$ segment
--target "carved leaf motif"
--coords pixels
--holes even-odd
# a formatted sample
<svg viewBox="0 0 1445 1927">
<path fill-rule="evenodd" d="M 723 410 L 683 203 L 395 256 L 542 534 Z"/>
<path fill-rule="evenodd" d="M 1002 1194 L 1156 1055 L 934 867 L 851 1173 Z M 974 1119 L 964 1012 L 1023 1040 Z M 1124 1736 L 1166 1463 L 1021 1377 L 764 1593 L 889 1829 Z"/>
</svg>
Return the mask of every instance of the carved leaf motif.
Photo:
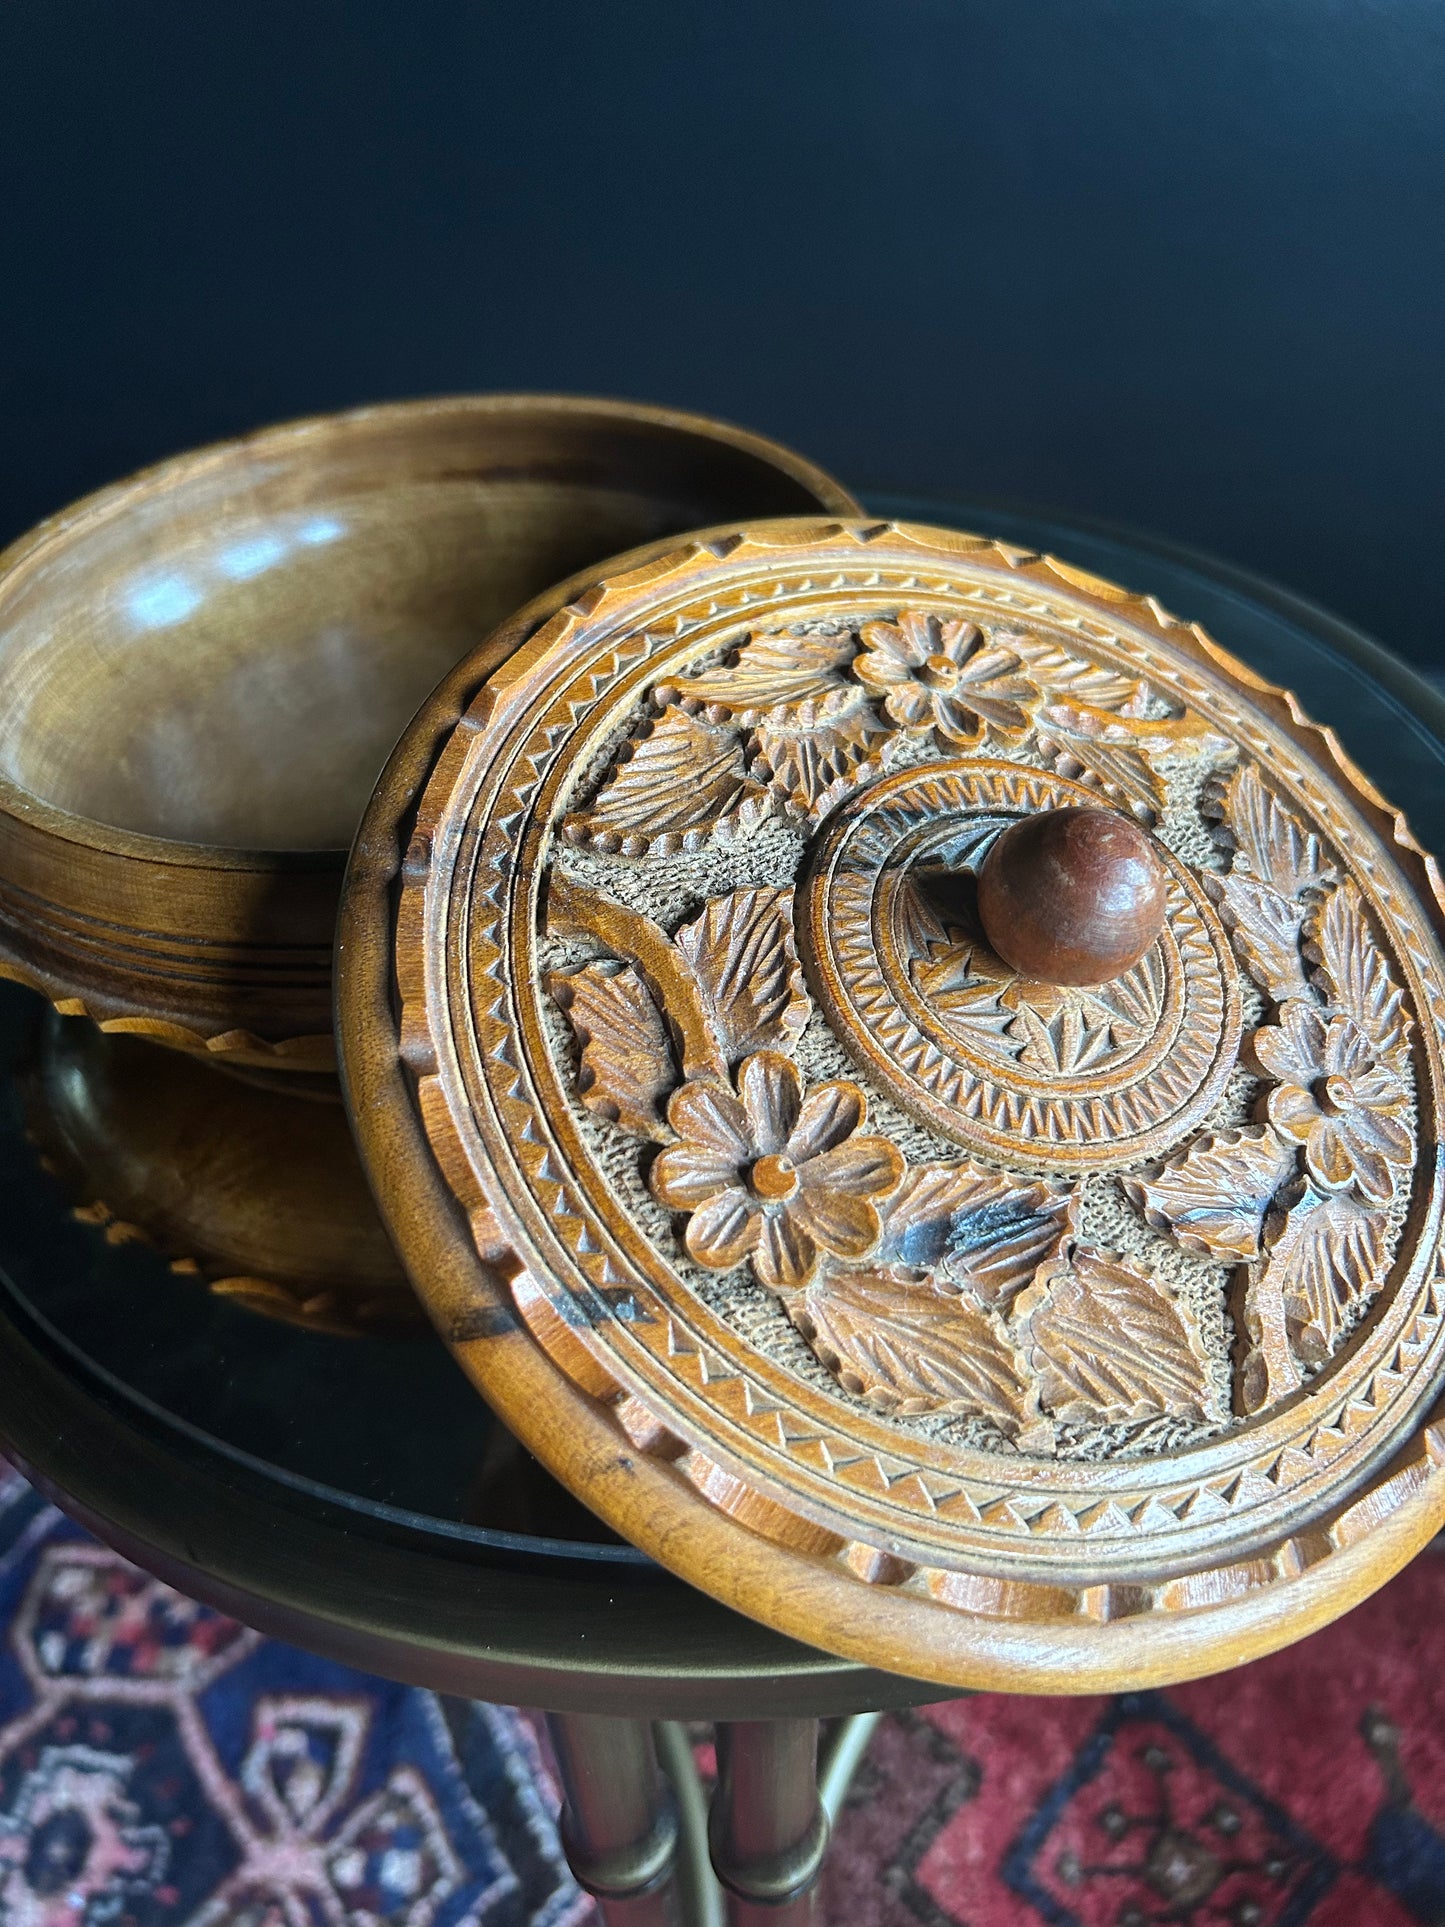
<svg viewBox="0 0 1445 1927">
<path fill-rule="evenodd" d="M 1206 1354 L 1190 1309 L 1162 1281 L 1114 1254 L 1079 1250 L 1067 1265 L 1029 1289 L 1017 1308 L 1028 1335 L 1030 1364 L 1038 1375 L 1042 1406 L 1060 1420 L 1104 1424 L 1164 1415 L 1203 1420 L 1210 1416 L 1210 1389 Z"/>
<path fill-rule="evenodd" d="M 754 828 L 772 811 L 768 790 L 747 775 L 741 742 L 734 731 L 714 728 L 679 708 L 672 708 L 626 746 L 590 808 L 569 816 L 563 826 L 568 841 L 626 855 L 699 849 L 714 835 L 733 836 Z"/>
<path fill-rule="evenodd" d="M 1076 1073 L 1093 1065 L 1111 1052 L 1111 1032 L 1107 1018 L 1102 1022 L 1097 1021 L 1098 1012 L 1082 999 L 1061 1000 L 1057 1008 L 1044 1013 L 1028 1002 L 1021 1003 L 1008 1035 L 1021 1044 L 1017 1057 L 1020 1064 L 1047 1075 Z"/>
<path fill-rule="evenodd" d="M 1228 746 L 1191 710 L 1172 716 L 1123 716 L 1080 702 L 1067 701 L 1048 704 L 1039 716 L 1040 746 L 1058 771 L 1131 805 L 1136 813 L 1156 814 L 1167 799 L 1167 784 L 1159 766 L 1159 758 L 1184 754 L 1196 757 Z"/>
<path fill-rule="evenodd" d="M 910 877 L 919 881 L 927 888 L 929 884 L 956 892 L 956 875 L 961 870 L 977 871 L 1000 834 L 1016 819 L 1008 814 L 980 813 L 954 826 L 945 839 L 933 847 L 932 862 L 910 871 Z"/>
<path fill-rule="evenodd" d="M 948 930 L 936 895 L 928 886 L 928 876 L 910 873 L 901 881 L 895 904 L 894 919 L 900 950 L 909 960 L 926 959 L 934 950 L 948 943 Z"/>
<path fill-rule="evenodd" d="M 1121 1049 L 1134 1046 L 1155 1035 L 1166 994 L 1165 967 L 1157 949 L 1151 949 L 1141 960 L 1098 992 L 1100 1002 L 1110 1013 L 1110 1023 L 1115 1046 Z"/>
<path fill-rule="evenodd" d="M 997 1318 L 966 1297 L 941 1295 L 927 1285 L 903 1281 L 885 1272 L 839 1270 L 811 1288 L 793 1316 L 811 1348 L 847 1389 L 884 1409 L 907 1415 L 944 1411 L 985 1415 L 1013 1438 L 1037 1412 L 1014 1348 Z"/>
<path fill-rule="evenodd" d="M 1267 1228 L 1269 1286 L 1279 1292 L 1294 1350 L 1303 1362 L 1316 1365 L 1331 1356 L 1358 1307 L 1380 1289 L 1387 1234 L 1386 1219 L 1347 1193 L 1321 1195 L 1307 1185 L 1297 1203 Z"/>
<path fill-rule="evenodd" d="M 972 1044 L 988 1048 L 1000 1039 L 1021 1065 L 1049 1076 L 1078 1073 L 1136 1045 L 1155 1031 L 1165 992 L 1163 966 L 1153 950 L 1109 985 L 1094 989 L 1052 987 L 1021 978 L 972 931 L 945 920 L 928 889 L 925 871 L 922 887 L 911 879 L 899 894 L 896 928 L 912 981 L 931 1008 Z"/>
<path fill-rule="evenodd" d="M 1015 1189 L 1007 1178 L 963 1160 L 953 1166 L 911 1166 L 885 1216 L 879 1251 L 880 1260 L 924 1270 L 936 1265 L 947 1251 L 955 1222 L 964 1211 L 985 1209 Z"/>
<path fill-rule="evenodd" d="M 1296 1150 L 1265 1125 L 1223 1135 L 1201 1137 L 1151 1178 L 1124 1177 L 1121 1181 L 1125 1193 L 1155 1227 L 1170 1232 L 1185 1249 L 1212 1257 L 1243 1261 L 1258 1257 L 1265 1215 L 1275 1195 L 1296 1171 Z"/>
<path fill-rule="evenodd" d="M 656 699 L 701 706 L 711 715 L 748 726 L 764 721 L 814 723 L 856 703 L 862 693 L 844 673 L 858 651 L 853 636 L 793 635 L 784 633 L 750 638 L 726 665 L 694 675 L 675 678 L 655 690 Z"/>
<path fill-rule="evenodd" d="M 1001 999 L 1016 979 L 1015 973 L 1000 961 L 984 943 L 952 931 L 951 940 L 927 958 L 915 958 L 910 971 L 915 986 L 935 1011 L 949 1019 L 951 1027 L 974 1040 L 990 1037 L 1000 1038 L 1012 1028 L 1017 1013 Z"/>
<path fill-rule="evenodd" d="M 1244 872 L 1287 899 L 1295 899 L 1333 880 L 1333 873 L 1325 863 L 1318 838 L 1292 818 L 1272 792 L 1267 789 L 1254 764 L 1242 764 L 1226 785 L 1223 800 L 1223 821 L 1236 850 L 1232 874 Z"/>
<path fill-rule="evenodd" d="M 994 1213 L 984 1212 L 959 1222 L 939 1272 L 940 1280 L 966 1287 L 987 1306 L 1003 1311 L 1032 1283 L 1043 1265 L 1059 1256 L 1073 1232 L 1068 1198 L 1061 1196 L 1047 1196 L 1035 1206 L 1030 1199 L 1015 1206 L 1002 1201 Z"/>
<path fill-rule="evenodd" d="M 1253 763 L 1240 765 L 1226 784 L 1219 804 L 1224 838 L 1235 850 L 1229 875 L 1204 880 L 1234 938 L 1235 946 L 1251 975 L 1276 1003 L 1309 994 L 1300 953 L 1300 938 L 1309 896 L 1334 880 L 1317 837 L 1294 819 L 1264 783 Z"/>
<path fill-rule="evenodd" d="M 666 1099 L 678 1082 L 680 1074 L 666 1022 L 638 972 L 633 967 L 594 963 L 569 974 L 554 974 L 548 983 L 553 996 L 567 1014 L 582 1052 L 578 1091 L 588 1109 L 643 1137 L 661 1137 Z"/>
<path fill-rule="evenodd" d="M 1309 995 L 1300 952 L 1304 906 L 1245 875 L 1204 876 L 1204 886 L 1218 906 L 1235 946 L 1253 979 L 1277 1003 Z"/>
<path fill-rule="evenodd" d="M 980 817 L 966 824 L 933 851 L 930 862 L 909 867 L 899 881 L 893 916 L 900 951 L 905 960 L 926 960 L 950 944 L 971 950 L 980 947 L 973 879 L 967 872 L 976 870 L 1011 817 Z M 1010 975 L 995 959 L 995 974 Z"/>
<path fill-rule="evenodd" d="M 1100 667 L 1053 644 L 1030 637 L 999 637 L 1016 645 L 1031 679 L 1050 697 L 1061 696 L 1097 709 L 1125 716 L 1145 716 L 1152 712 L 1167 713 L 1156 692 L 1145 681 L 1120 670 Z"/>
<path fill-rule="evenodd" d="M 1051 1076 L 1078 1073 L 1115 1054 L 1132 1048 L 1155 1031 L 1165 992 L 1163 970 L 1157 954 L 1152 951 L 1113 982 L 1096 990 L 1047 986 L 1020 979 L 1004 993 L 1004 1002 L 1016 1006 L 1018 1014 L 1008 1034 L 1020 1045 L 1018 1062 Z"/>
<path fill-rule="evenodd" d="M 1306 924 L 1304 953 L 1316 967 L 1321 988 L 1329 1004 L 1351 1017 L 1378 1048 L 1389 1052 L 1403 1046 L 1407 1037 L 1407 1021 L 1403 1012 L 1404 991 L 1394 980 L 1386 958 L 1372 932 L 1361 893 L 1353 881 L 1346 879 L 1330 892 L 1322 904 L 1312 912 Z"/>
<path fill-rule="evenodd" d="M 792 1050 L 807 1021 L 811 1006 L 794 944 L 792 888 L 750 887 L 711 899 L 699 916 L 676 932 L 675 944 L 694 972 L 711 1025 L 730 1069 L 750 1053 L 763 1049 Z"/>
<path fill-rule="evenodd" d="M 770 776 L 772 788 L 800 810 L 812 814 L 825 805 L 830 807 L 840 783 L 860 774 L 887 734 L 860 690 L 853 708 L 831 710 L 827 721 L 762 721 L 756 728 L 754 741 Z"/>
<path fill-rule="evenodd" d="M 1021 1182 L 965 1159 L 948 1166 L 911 1168 L 885 1217 L 879 1259 L 921 1270 L 936 1267 L 934 1282 L 937 1289 L 968 1289 L 990 1308 L 1000 1309 L 1032 1281 L 1042 1262 L 1058 1253 L 1062 1240 L 1071 1235 L 1070 1196 L 1039 1183 Z"/>
<path fill-rule="evenodd" d="M 1058 773 L 1091 788 L 1151 822 L 1167 800 L 1167 786 L 1143 745 L 1070 734 L 1054 725 L 1046 725 L 1040 732 L 1039 745 Z"/>
</svg>

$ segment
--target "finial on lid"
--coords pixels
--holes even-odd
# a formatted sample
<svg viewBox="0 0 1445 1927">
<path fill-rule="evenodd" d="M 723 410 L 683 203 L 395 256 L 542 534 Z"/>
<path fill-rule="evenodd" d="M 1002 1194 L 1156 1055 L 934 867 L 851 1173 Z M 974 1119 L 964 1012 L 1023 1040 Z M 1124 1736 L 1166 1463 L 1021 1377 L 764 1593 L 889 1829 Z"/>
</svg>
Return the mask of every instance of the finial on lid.
<svg viewBox="0 0 1445 1927">
<path fill-rule="evenodd" d="M 1116 977 L 1140 959 L 1158 937 L 1165 920 L 1165 874 L 1147 833 L 1128 818 L 1107 809 L 1068 806 L 1024 817 L 1004 831 L 979 869 L 978 910 L 987 941 L 1004 961 L 1026 976 L 1063 985 L 1095 985 Z"/>
</svg>

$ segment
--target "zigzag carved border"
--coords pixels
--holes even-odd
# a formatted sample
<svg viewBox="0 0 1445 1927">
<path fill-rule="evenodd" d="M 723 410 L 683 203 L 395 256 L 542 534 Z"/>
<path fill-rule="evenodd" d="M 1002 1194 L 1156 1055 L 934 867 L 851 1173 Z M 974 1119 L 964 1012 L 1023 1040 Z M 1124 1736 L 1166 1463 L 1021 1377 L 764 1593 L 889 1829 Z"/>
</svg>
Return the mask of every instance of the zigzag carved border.
<svg viewBox="0 0 1445 1927">
<path fill-rule="evenodd" d="M 1425 1413 L 1439 1375 L 1442 1322 L 1438 1174 L 1412 1228 L 1419 1275 L 1347 1356 L 1355 1370 L 1332 1373 L 1302 1401 L 1303 1423 L 1248 1428 L 1261 1450 L 1214 1475 L 1157 1482 L 1131 1504 L 1115 1495 L 1114 1467 L 1092 1468 L 1098 1490 L 1078 1503 L 960 1477 L 813 1423 L 760 1372 L 740 1371 L 688 1316 L 653 1321 L 675 1393 L 690 1391 L 713 1418 L 690 1443 L 657 1418 L 645 1393 L 639 1323 L 610 1317 L 605 1342 L 577 1309 L 590 1295 L 636 1298 L 636 1255 L 617 1245 L 570 1192 L 562 1144 L 538 1112 L 530 1059 L 526 992 L 508 979 L 506 948 L 484 941 L 480 920 L 505 911 L 513 934 L 525 931 L 536 906 L 511 884 L 541 841 L 529 813 L 545 810 L 553 753 L 610 692 L 688 629 L 681 603 L 702 591 L 697 621 L 742 620 L 758 605 L 784 621 L 794 604 L 839 590 L 911 598 L 957 591 L 950 564 L 983 572 L 975 599 L 1107 646 L 1122 622 L 1165 644 L 1177 687 L 1207 707 L 1232 687 L 1324 773 L 1302 766 L 1291 778 L 1312 812 L 1358 836 L 1350 812 L 1391 855 L 1367 881 L 1405 960 L 1416 1004 L 1440 986 L 1441 885 L 1436 867 L 1327 731 L 1308 723 L 1293 696 L 1264 683 L 1193 626 L 1066 565 L 971 537 L 873 524 L 793 524 L 737 533 L 714 545 L 682 547 L 592 588 L 552 619 L 490 683 L 445 747 L 423 798 L 401 896 L 396 957 L 403 1052 L 418 1074 L 420 1115 L 451 1189 L 471 1212 L 479 1255 L 511 1273 L 513 1298 L 534 1336 L 586 1394 L 606 1402 L 631 1445 L 665 1462 L 702 1500 L 784 1543 L 808 1547 L 862 1580 L 899 1586 L 947 1607 L 1010 1618 L 1091 1620 L 1192 1609 L 1289 1579 L 1356 1543 L 1390 1507 L 1430 1486 L 1442 1511 L 1445 1430 Z M 898 1557 L 877 1500 L 948 1527 L 976 1523 L 997 1545 L 1076 1547 L 1056 1579 Z M 1272 1540 L 1259 1520 L 1248 1555 L 1143 1580 L 1160 1535 L 1261 1512 L 1297 1516 L 1307 1506 L 1307 1522 Z M 801 1488 L 811 1470 L 838 1495 L 826 1508 L 768 1481 L 762 1492 L 727 1466 L 744 1433 L 757 1448 L 768 1434 Z M 480 833 L 470 813 L 484 775 L 496 776 L 501 742 L 508 741 L 512 800 Z M 616 629 L 650 591 L 657 616 L 579 674 L 581 654 Z M 1134 1576 L 1103 1581 L 1078 1570 L 1107 1542 L 1132 1542 Z M 481 1032 L 470 1047 L 453 1026 L 469 1010 L 465 1025 L 501 1025 L 489 1061 L 512 1064 L 509 1087 L 488 1085 Z M 1253 755 L 1278 757 L 1278 742 L 1240 706 L 1233 733 Z M 501 1128 L 519 1162 L 504 1172 L 483 1153 L 472 1120 Z M 553 1257 L 574 1266 L 583 1297 L 560 1295 L 529 1267 Z M 761 590 L 738 580 L 709 592 L 696 578 L 750 567 L 788 577 Z M 1426 1030 L 1420 1044 L 1438 1119 L 1441 1084 L 1438 1041 Z M 525 727 L 535 697 L 552 701 L 550 719 Z M 530 1185 L 535 1213 L 521 1208 L 508 1176 Z M 879 1538 L 850 1529 L 866 1513 Z M 802 572 L 788 551 L 810 549 Z M 868 550 L 889 566 L 868 570 Z"/>
</svg>

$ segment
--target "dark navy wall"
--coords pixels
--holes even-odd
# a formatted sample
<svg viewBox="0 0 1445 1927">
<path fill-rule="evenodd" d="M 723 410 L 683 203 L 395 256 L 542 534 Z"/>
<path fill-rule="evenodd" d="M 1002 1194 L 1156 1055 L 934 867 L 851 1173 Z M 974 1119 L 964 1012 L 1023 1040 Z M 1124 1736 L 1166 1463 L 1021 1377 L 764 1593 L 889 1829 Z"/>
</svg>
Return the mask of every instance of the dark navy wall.
<svg viewBox="0 0 1445 1927">
<path fill-rule="evenodd" d="M 0 11 L 0 535 L 142 461 L 264 420 L 378 397 L 471 387 L 559 387 L 653 398 L 716 412 L 780 434 L 861 487 L 1000 494 L 1120 519 L 1210 547 L 1325 601 L 1410 655 L 1445 660 L 1439 605 L 1445 426 L 1445 7 L 1433 0 L 992 0 L 347 0 L 6 0 Z"/>
</svg>

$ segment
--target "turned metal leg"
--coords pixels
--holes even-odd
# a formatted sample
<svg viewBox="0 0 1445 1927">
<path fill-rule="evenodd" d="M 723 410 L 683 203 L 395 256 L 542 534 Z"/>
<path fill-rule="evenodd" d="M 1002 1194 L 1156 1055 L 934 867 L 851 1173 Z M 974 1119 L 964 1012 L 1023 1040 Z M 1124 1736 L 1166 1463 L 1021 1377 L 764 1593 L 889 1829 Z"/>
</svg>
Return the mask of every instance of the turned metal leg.
<svg viewBox="0 0 1445 1927">
<path fill-rule="evenodd" d="M 840 1720 L 832 1727 L 830 1737 L 821 1754 L 819 1772 L 819 1796 L 831 1830 L 836 1824 L 873 1737 L 883 1718 L 882 1713 L 875 1712 L 848 1716 Z"/>
<path fill-rule="evenodd" d="M 677 1927 L 678 1917 L 673 1871 L 677 1826 L 674 1802 L 658 1767 L 651 1727 L 644 1722 L 600 1716 L 551 1714 L 548 1721 L 565 1797 L 560 1823 L 562 1845 L 573 1874 L 583 1888 L 597 1898 L 606 1927 Z"/>
<path fill-rule="evenodd" d="M 733 1927 L 807 1927 L 816 1920 L 816 1887 L 828 1840 L 828 1821 L 819 1798 L 817 1775 L 818 1721 L 797 1719 L 719 1724 L 716 1730 L 719 1778 L 709 1827 L 713 1866 L 728 1896 L 728 1918 Z"/>
</svg>

